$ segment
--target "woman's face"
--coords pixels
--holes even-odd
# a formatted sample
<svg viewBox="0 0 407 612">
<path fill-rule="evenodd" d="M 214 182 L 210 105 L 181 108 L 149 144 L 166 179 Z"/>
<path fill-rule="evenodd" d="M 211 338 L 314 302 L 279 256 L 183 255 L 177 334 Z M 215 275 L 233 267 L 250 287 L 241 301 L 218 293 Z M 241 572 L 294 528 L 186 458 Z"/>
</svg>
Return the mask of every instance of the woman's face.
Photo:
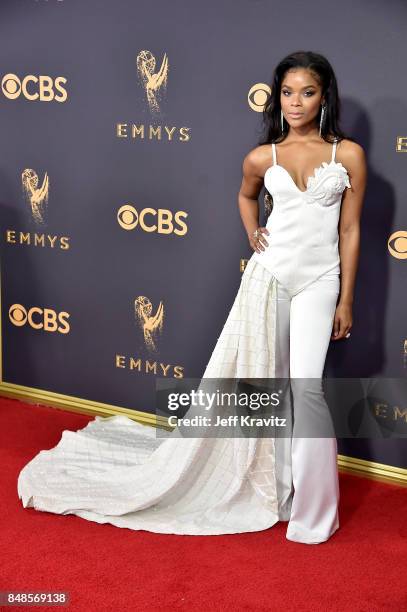
<svg viewBox="0 0 407 612">
<path fill-rule="evenodd" d="M 320 84 L 309 70 L 302 68 L 288 70 L 283 79 L 281 89 L 280 101 L 285 120 L 289 123 L 289 125 L 296 128 L 307 124 L 316 120 L 321 104 L 324 101 L 321 99 L 322 89 Z"/>
</svg>

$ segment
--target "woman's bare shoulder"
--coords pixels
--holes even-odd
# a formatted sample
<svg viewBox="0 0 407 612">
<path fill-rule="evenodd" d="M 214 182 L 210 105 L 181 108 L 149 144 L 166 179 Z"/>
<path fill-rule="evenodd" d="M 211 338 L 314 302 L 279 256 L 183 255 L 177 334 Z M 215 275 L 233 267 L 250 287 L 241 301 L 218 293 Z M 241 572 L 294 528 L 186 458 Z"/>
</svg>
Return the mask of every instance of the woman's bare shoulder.
<svg viewBox="0 0 407 612">
<path fill-rule="evenodd" d="M 366 157 L 365 152 L 362 146 L 358 143 L 354 141 L 344 138 L 339 142 L 338 147 L 338 152 L 345 161 L 352 165 L 356 163 L 365 162 Z"/>
<path fill-rule="evenodd" d="M 367 161 L 365 152 L 363 147 L 358 143 L 348 139 L 343 139 L 338 146 L 338 154 L 336 158 L 347 170 L 353 185 L 365 185 L 367 178 Z"/>
<path fill-rule="evenodd" d="M 248 152 L 245 156 L 243 162 L 243 171 L 246 173 L 250 173 L 260 177 L 264 177 L 265 169 L 272 164 L 271 155 L 271 144 L 263 144 L 255 147 Z"/>
</svg>

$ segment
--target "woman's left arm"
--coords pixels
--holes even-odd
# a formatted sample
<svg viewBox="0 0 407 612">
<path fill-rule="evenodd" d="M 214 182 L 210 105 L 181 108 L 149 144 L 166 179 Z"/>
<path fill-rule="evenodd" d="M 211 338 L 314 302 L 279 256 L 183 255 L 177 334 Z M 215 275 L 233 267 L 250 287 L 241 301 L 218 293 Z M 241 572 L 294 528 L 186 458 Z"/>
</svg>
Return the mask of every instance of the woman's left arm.
<svg viewBox="0 0 407 612">
<path fill-rule="evenodd" d="M 342 141 L 343 152 L 341 157 L 350 177 L 351 187 L 346 189 L 342 201 L 339 225 L 339 247 L 341 274 L 341 288 L 334 321 L 332 339 L 337 340 L 346 337 L 352 326 L 352 310 L 354 294 L 354 289 L 359 258 L 360 244 L 360 221 L 367 180 L 367 164 L 364 150 L 360 145 L 351 141 Z"/>
</svg>

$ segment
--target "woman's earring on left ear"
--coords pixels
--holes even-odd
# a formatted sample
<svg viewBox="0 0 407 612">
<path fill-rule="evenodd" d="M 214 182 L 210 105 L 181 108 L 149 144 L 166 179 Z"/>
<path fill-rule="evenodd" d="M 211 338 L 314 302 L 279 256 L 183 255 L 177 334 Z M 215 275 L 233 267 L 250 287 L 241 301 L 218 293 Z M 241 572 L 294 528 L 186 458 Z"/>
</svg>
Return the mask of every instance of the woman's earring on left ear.
<svg viewBox="0 0 407 612">
<path fill-rule="evenodd" d="M 326 105 L 327 104 L 323 105 L 322 104 L 321 111 L 320 121 L 319 132 L 319 136 L 321 136 L 322 126 L 324 118 Z"/>
<path fill-rule="evenodd" d="M 283 133 L 284 129 L 284 117 L 282 109 L 281 110 L 281 133 Z"/>
</svg>

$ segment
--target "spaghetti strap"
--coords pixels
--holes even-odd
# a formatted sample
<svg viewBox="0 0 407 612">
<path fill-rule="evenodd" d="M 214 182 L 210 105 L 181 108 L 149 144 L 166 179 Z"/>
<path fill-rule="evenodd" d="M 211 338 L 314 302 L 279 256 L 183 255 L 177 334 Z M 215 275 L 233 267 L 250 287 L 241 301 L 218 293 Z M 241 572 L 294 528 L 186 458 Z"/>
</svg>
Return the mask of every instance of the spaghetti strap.
<svg viewBox="0 0 407 612">
<path fill-rule="evenodd" d="M 277 163 L 276 148 L 275 143 L 272 143 L 272 151 L 273 161 L 273 165 L 276 165 Z"/>
<path fill-rule="evenodd" d="M 335 156 L 337 143 L 337 138 L 335 138 L 335 140 L 333 144 L 332 152 L 332 156 L 331 161 L 334 161 L 335 160 Z"/>
</svg>

